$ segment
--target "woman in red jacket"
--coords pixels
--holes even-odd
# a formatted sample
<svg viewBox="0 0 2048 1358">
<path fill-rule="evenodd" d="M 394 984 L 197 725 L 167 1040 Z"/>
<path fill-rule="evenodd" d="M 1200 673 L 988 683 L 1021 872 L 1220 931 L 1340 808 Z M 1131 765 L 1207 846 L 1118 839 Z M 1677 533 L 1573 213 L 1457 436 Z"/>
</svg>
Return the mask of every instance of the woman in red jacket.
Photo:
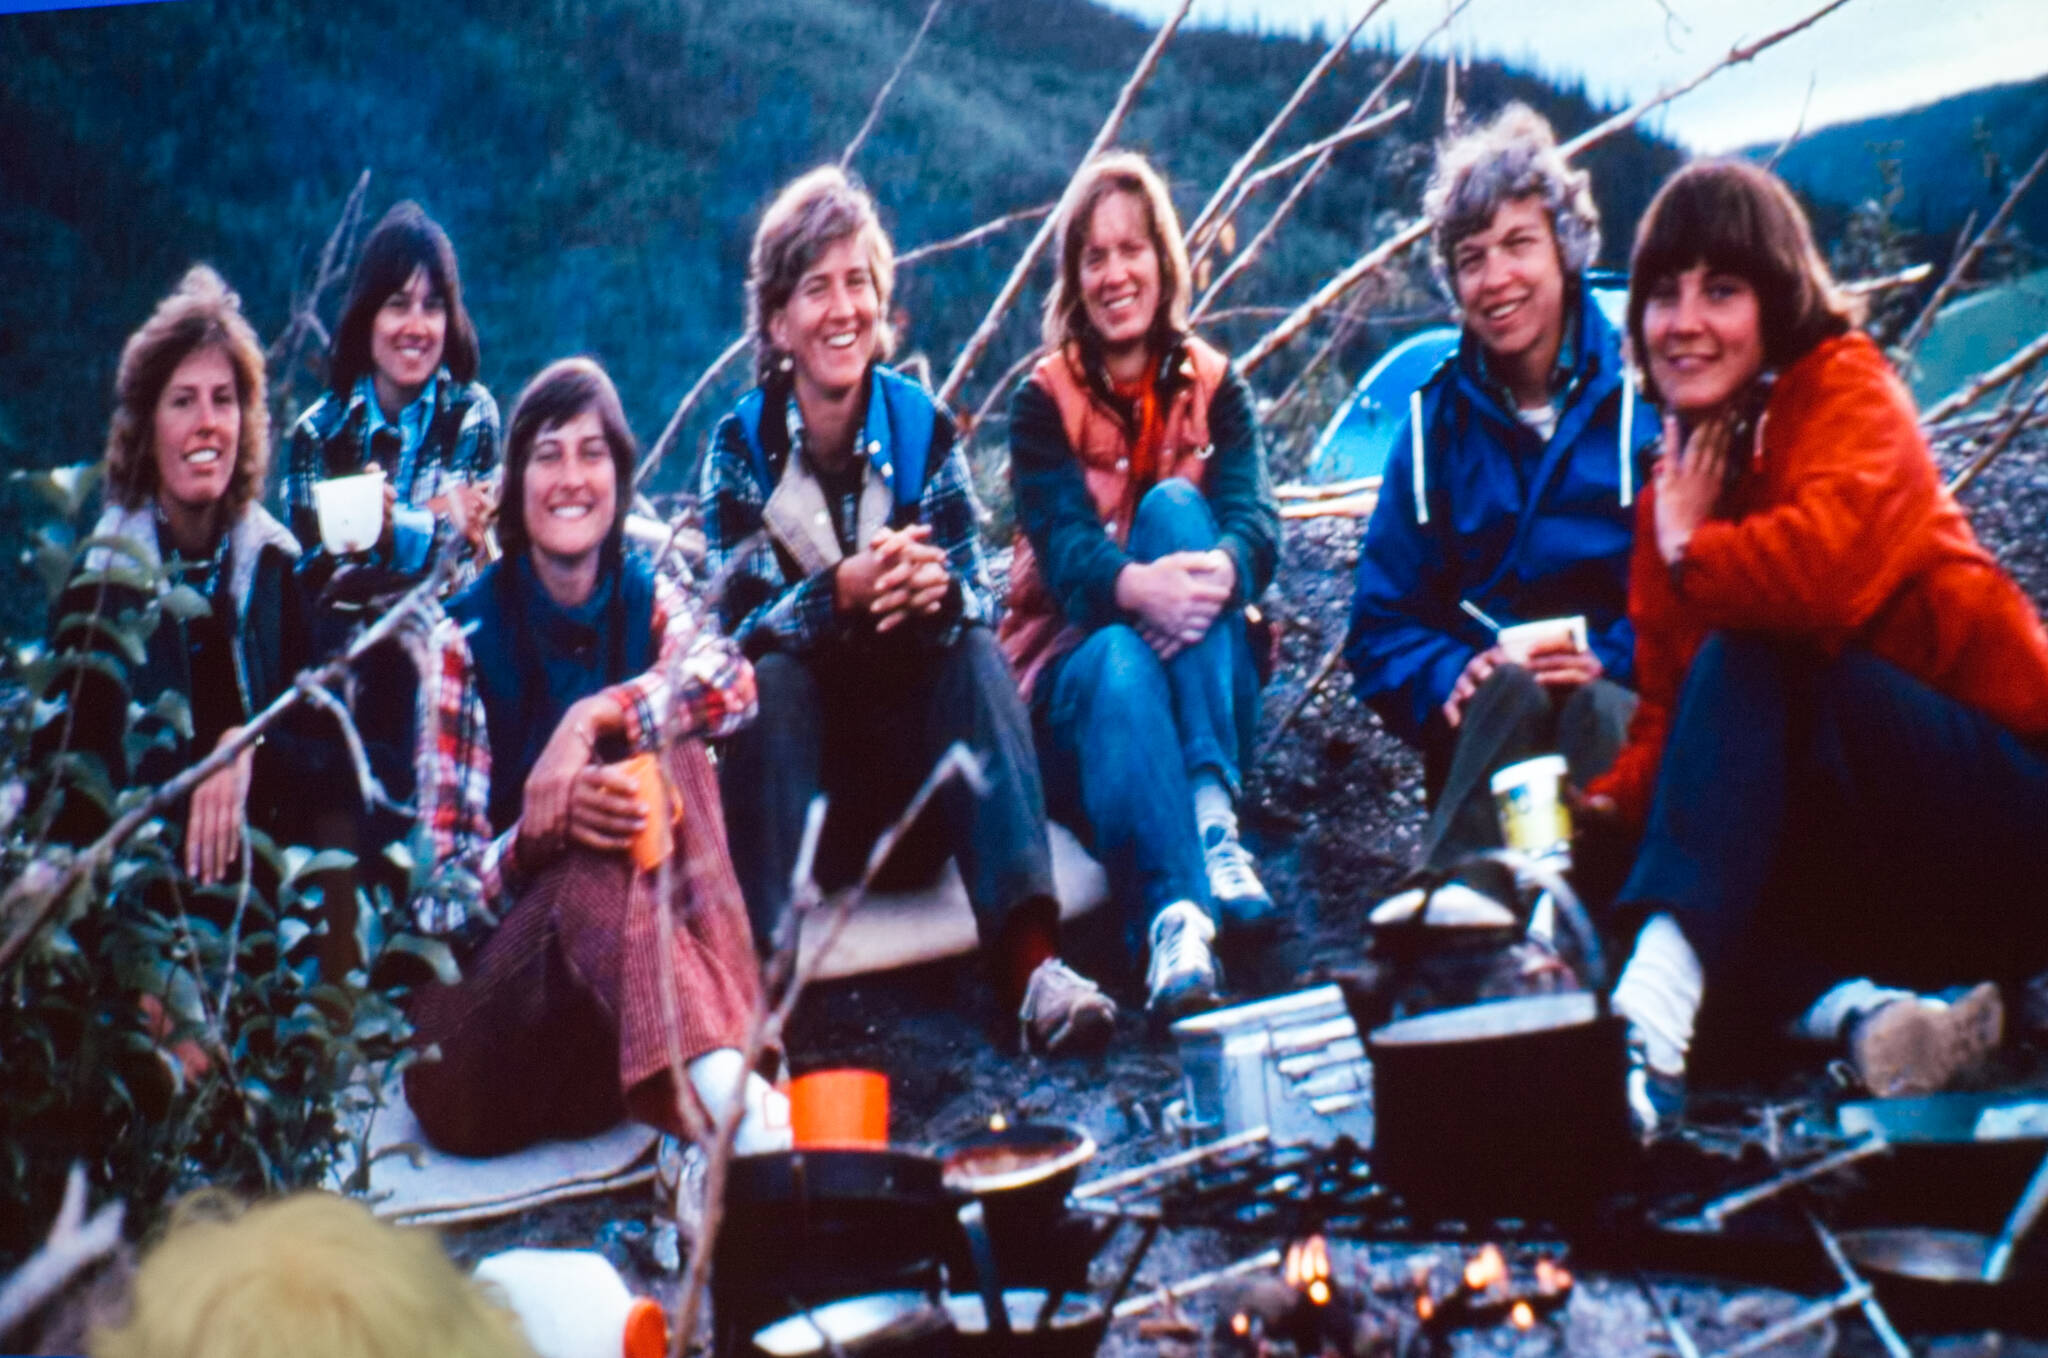
<svg viewBox="0 0 2048 1358">
<path fill-rule="evenodd" d="M 1643 925 L 1614 1001 L 1635 1022 L 1651 1072 L 1680 1075 L 1704 993 L 1703 1035 L 1730 1049 L 1793 1022 L 1801 1035 L 1844 1044 L 1865 1084 L 1880 1096 L 1937 1089 L 1998 1044 L 2003 1018 L 1997 987 L 1985 984 L 1950 1002 L 1917 992 L 1988 976 L 2019 980 L 2048 963 L 2041 890 L 2048 863 L 2048 641 L 2032 604 L 1982 546 L 1939 479 L 1909 396 L 1827 273 L 1801 209 L 1778 178 L 1745 162 L 1689 165 L 1662 188 L 1637 231 L 1628 327 L 1652 397 L 1666 410 L 1665 455 L 1639 509 L 1630 584 L 1641 700 L 1627 747 L 1587 800 L 1643 831 L 1641 852 L 1618 901 Z"/>
</svg>

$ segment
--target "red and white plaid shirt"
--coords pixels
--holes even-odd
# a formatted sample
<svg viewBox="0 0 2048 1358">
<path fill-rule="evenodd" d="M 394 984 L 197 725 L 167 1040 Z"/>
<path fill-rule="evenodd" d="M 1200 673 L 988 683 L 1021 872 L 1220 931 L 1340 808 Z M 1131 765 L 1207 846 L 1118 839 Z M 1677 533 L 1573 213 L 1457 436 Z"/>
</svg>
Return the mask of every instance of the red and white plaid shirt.
<svg viewBox="0 0 2048 1358">
<path fill-rule="evenodd" d="M 421 745 L 418 754 L 419 811 L 437 878 L 453 870 L 473 876 L 481 891 L 437 889 L 420 894 L 412 903 L 416 927 L 431 936 L 462 932 L 477 919 L 476 904 L 500 919 L 520 887 L 513 852 L 519 829 L 517 822 L 494 837 L 489 818 L 491 759 L 483 699 L 464 629 L 445 615 L 433 626 L 423 687 Z M 731 641 L 700 625 L 674 581 L 657 574 L 652 619 L 656 658 L 650 670 L 607 690 L 624 716 L 624 738 L 634 752 L 651 752 L 676 739 L 725 735 L 743 726 L 755 716 L 757 701 L 752 667 Z"/>
</svg>

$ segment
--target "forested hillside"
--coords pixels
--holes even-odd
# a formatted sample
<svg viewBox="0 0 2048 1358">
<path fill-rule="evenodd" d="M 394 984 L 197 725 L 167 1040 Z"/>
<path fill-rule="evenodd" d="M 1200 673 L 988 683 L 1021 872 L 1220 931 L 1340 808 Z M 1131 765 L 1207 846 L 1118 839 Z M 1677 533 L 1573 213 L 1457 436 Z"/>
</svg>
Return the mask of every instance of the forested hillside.
<svg viewBox="0 0 2048 1358">
<path fill-rule="evenodd" d="M 19 466 L 83 460 L 97 453 L 118 344 L 189 261 L 210 259 L 233 281 L 265 335 L 274 334 L 358 173 L 370 168 L 369 216 L 414 195 L 451 228 L 483 342 L 484 378 L 505 399 L 545 360 L 573 350 L 597 353 L 617 375 L 635 425 L 650 439 L 681 392 L 739 329 L 744 255 L 757 209 L 780 181 L 842 150 L 923 15 L 926 0 L 557 0 L 552 5 L 374 0 L 343 6 L 186 0 L 0 20 L 0 459 Z M 903 249 L 1055 197 L 1150 35 L 1137 24 L 1077 0 L 951 0 L 858 161 Z M 1317 42 L 1190 30 L 1178 36 L 1122 138 L 1163 162 L 1190 212 L 1321 52 Z M 1292 302 L 1412 209 L 1441 112 L 1442 73 L 1427 65 L 1406 80 L 1420 107 L 1395 135 L 1349 150 L 1231 303 Z M 947 361 L 981 315 L 1026 240 L 1028 226 L 905 272 L 908 346 Z M 1615 254 L 1675 151 L 1630 135 L 1592 155 Z M 1300 112 L 1279 145 L 1295 146 L 1338 127 L 1392 57 L 1361 51 Z M 1512 95 L 1538 103 L 1569 134 L 1598 118 L 1583 97 L 1488 67 L 1461 74 L 1461 94 L 1483 110 Z M 1028 344 L 1030 298 L 978 375 L 989 382 Z M 1222 337 L 1243 344 L 1270 322 L 1253 317 Z"/>
<path fill-rule="evenodd" d="M 1980 226 L 2048 142 L 2048 76 L 2035 81 L 1983 88 L 1910 110 L 1815 130 L 1798 140 L 1779 162 L 1779 171 L 1813 198 L 1849 205 L 1886 194 L 1885 161 L 1895 162 L 1899 199 L 1892 215 L 1900 225 L 1935 236 L 1952 236 L 1974 212 Z M 2031 241 L 2048 243 L 2048 192 L 2036 191 L 2020 204 L 2013 221 Z M 1758 147 L 1751 154 L 1768 155 L 1773 147 Z"/>
</svg>

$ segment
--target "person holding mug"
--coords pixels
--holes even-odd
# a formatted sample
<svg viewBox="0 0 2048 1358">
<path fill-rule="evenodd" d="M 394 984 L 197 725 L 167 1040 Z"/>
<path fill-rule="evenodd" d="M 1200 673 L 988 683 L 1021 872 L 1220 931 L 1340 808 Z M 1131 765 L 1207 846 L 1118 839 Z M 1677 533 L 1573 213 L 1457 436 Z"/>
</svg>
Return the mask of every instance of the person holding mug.
<svg viewBox="0 0 2048 1358">
<path fill-rule="evenodd" d="M 444 879 L 412 901 L 416 927 L 450 942 L 463 967 L 460 983 L 426 985 L 408 1003 L 418 1042 L 440 1053 L 406 1068 L 407 1099 L 434 1144 L 461 1155 L 500 1154 L 544 1138 L 588 1136 L 628 1115 L 677 1136 L 687 1129 L 677 1099 L 698 1097 L 715 1113 L 737 1092 L 746 1102 L 739 1147 L 764 1150 L 788 1138 L 775 1093 L 739 1056 L 760 988 L 751 934 L 725 845 L 723 814 L 704 738 L 737 730 L 756 710 L 753 670 L 736 648 L 700 621 L 676 586 L 624 545 L 623 526 L 636 449 L 612 381 L 594 361 L 568 358 L 543 369 L 519 397 L 508 435 L 501 557 L 449 605 L 428 646 L 418 815 Z M 651 826 L 667 826 L 674 843 L 666 873 L 635 849 Z M 686 1064 L 692 1089 L 676 1089 L 670 1075 L 671 1046 Z M 638 755 L 661 771 L 648 779 L 626 762 Z M 475 881 L 474 891 L 445 879 L 449 865 Z"/>
</svg>

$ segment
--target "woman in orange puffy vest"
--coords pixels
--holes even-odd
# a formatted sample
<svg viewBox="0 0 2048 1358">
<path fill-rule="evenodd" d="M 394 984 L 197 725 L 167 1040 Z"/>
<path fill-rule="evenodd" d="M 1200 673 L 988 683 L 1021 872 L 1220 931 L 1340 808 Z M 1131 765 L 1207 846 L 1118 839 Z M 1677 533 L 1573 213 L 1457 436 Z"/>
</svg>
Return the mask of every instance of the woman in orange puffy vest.
<svg viewBox="0 0 2048 1358">
<path fill-rule="evenodd" d="M 1747 162 L 1704 162 L 1684 169 L 1661 189 L 1639 228 L 1632 264 L 1630 339 L 1667 418 L 1663 458 L 1639 508 L 1630 582 L 1641 700 L 1624 753 L 1587 791 L 1590 808 L 1643 828 L 1642 850 L 1618 902 L 1644 925 L 1615 991 L 1615 1006 L 1635 1020 L 1649 1073 L 1680 1074 L 1698 1011 L 1702 1035 L 1737 1050 L 1782 1028 L 1844 1046 L 1863 1081 L 1876 1095 L 1924 1092 L 1947 1083 L 1999 1042 L 2003 1011 L 1997 987 L 1923 994 L 1988 975 L 2018 981 L 2048 962 L 2041 887 L 2048 860 L 2048 641 L 2033 605 L 1980 544 L 1938 475 L 1910 398 L 1822 264 L 1803 213 L 1781 181 Z"/>
<path fill-rule="evenodd" d="M 1280 522 L 1247 386 L 1221 353 L 1189 333 L 1191 279 L 1184 239 L 1163 181 L 1141 156 L 1115 152 L 1085 165 L 1059 225 L 1059 271 L 1045 308 L 1045 356 L 1012 399 L 1010 476 L 1021 529 L 1000 638 L 1029 704 L 1051 813 L 1080 831 L 1107 865 L 1133 948 L 1148 947 L 1149 1009 L 1166 1019 L 1215 1004 L 1222 984 L 1212 951 L 1217 922 L 1253 931 L 1273 924 L 1277 912 L 1238 841 L 1236 809 L 1242 763 L 1257 718 L 1257 685 L 1242 610 L 1268 586 L 1277 558 Z"/>
</svg>

